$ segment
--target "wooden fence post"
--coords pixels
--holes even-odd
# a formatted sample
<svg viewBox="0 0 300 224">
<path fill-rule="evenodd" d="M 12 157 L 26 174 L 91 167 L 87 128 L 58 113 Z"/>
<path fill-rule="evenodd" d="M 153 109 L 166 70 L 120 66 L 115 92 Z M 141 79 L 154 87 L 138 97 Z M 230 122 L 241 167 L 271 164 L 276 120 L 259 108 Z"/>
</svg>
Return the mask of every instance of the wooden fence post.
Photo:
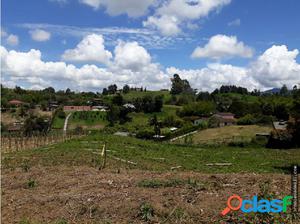
<svg viewBox="0 0 300 224">
<path fill-rule="evenodd" d="M 102 160 L 101 169 L 104 169 L 106 165 L 106 155 L 107 157 L 106 152 L 106 147 L 107 143 L 105 142 L 103 146 L 101 156 L 102 156 Z"/>
</svg>

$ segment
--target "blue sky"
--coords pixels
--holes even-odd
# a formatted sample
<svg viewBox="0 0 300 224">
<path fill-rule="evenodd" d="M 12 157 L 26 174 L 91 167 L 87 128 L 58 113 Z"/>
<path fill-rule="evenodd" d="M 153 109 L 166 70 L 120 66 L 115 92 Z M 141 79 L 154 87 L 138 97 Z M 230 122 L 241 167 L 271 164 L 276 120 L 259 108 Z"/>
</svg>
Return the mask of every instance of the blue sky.
<svg viewBox="0 0 300 224">
<path fill-rule="evenodd" d="M 173 72 L 177 72 L 183 77 L 189 79 L 194 88 L 210 91 L 222 84 L 230 84 L 243 85 L 252 89 L 256 88 L 265 89 L 286 84 L 290 87 L 300 82 L 300 69 L 298 51 L 300 47 L 300 1 L 296 0 L 174 0 L 126 0 L 122 1 L 112 0 L 2 0 L 1 51 L 2 83 L 9 86 L 20 85 L 26 88 L 40 89 L 51 85 L 61 90 L 67 85 L 75 90 L 99 90 L 111 83 L 146 86 L 150 89 L 164 88 L 170 86 L 169 79 Z M 68 55 L 66 50 L 73 50 Z M 78 48 L 81 41 L 82 47 Z"/>
</svg>

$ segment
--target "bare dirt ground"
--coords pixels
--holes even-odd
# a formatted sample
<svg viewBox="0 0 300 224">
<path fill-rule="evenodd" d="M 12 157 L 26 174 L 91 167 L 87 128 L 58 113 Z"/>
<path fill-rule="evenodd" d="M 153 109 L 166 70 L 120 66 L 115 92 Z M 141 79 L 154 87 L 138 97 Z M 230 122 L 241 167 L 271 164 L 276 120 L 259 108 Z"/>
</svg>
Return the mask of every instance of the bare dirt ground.
<svg viewBox="0 0 300 224">
<path fill-rule="evenodd" d="M 219 174 L 215 175 L 190 172 L 166 172 L 162 173 L 136 170 L 99 170 L 89 167 L 35 167 L 26 172 L 22 169 L 10 170 L 6 169 L 2 170 L 2 223 L 18 223 L 26 218 L 34 223 L 54 223 L 58 220 L 65 220 L 69 223 L 143 223 L 141 209 L 143 203 L 149 203 L 154 211 L 149 223 L 223 223 L 219 215 L 221 210 L 225 208 L 227 198 L 233 194 L 237 194 L 245 198 L 259 193 L 261 184 L 270 181 L 271 191 L 280 198 L 290 193 L 290 176 L 281 174 Z M 152 188 L 139 185 L 142 180 L 159 180 L 163 181 L 172 180 L 188 180 L 187 184 L 175 185 Z M 196 188 L 193 181 L 197 181 Z"/>
</svg>

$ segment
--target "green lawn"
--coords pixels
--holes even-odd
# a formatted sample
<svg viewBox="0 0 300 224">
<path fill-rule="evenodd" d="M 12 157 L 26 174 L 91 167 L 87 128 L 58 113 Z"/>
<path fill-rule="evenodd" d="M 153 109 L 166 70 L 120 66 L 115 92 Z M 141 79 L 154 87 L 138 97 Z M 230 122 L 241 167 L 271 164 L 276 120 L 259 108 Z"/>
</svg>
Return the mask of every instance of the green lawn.
<svg viewBox="0 0 300 224">
<path fill-rule="evenodd" d="M 57 116 L 55 116 L 53 121 L 52 128 L 55 129 L 63 129 L 65 119 L 64 118 L 60 118 Z"/>
<path fill-rule="evenodd" d="M 69 129 L 73 129 L 77 127 L 78 126 L 80 126 L 87 129 L 95 129 L 102 128 L 106 125 L 108 124 L 106 117 L 106 112 L 96 111 L 75 111 L 77 112 L 73 112 L 69 120 L 68 130 Z"/>
<path fill-rule="evenodd" d="M 209 173 L 234 173 L 238 172 L 277 173 L 284 172 L 287 166 L 300 162 L 300 149 L 283 150 L 269 149 L 254 146 L 241 148 L 237 147 L 226 147 L 228 146 L 215 147 L 181 146 L 167 143 L 139 140 L 131 137 L 122 137 L 97 133 L 80 139 L 38 149 L 6 154 L 2 154 L 2 164 L 3 168 L 13 168 L 26 166 L 30 166 L 76 165 L 99 166 L 101 160 L 99 155 L 94 153 L 99 153 L 105 140 L 108 145 L 108 159 L 107 163 L 108 167 L 114 169 L 120 167 L 147 170 L 163 171 L 172 169 L 171 167 L 181 166 L 181 170 L 185 170 Z M 116 161 L 112 156 L 137 163 L 136 166 Z M 209 163 L 232 163 L 232 166 L 208 166 Z"/>
</svg>

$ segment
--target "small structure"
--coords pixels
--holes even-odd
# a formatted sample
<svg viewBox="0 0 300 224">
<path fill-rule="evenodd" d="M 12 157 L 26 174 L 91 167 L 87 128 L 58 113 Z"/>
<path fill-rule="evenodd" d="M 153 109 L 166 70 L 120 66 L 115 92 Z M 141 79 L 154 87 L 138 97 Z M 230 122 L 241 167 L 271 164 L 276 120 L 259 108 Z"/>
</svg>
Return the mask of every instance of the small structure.
<svg viewBox="0 0 300 224">
<path fill-rule="evenodd" d="M 19 132 L 21 131 L 23 126 L 23 122 L 22 122 L 17 121 L 13 123 L 9 125 L 8 124 L 7 131 L 11 133 Z"/>
<path fill-rule="evenodd" d="M 99 111 L 104 112 L 108 111 L 108 107 L 106 106 L 92 106 L 92 111 Z"/>
<path fill-rule="evenodd" d="M 284 130 L 283 131 L 287 129 L 288 122 L 286 121 L 279 121 L 277 122 L 273 122 L 273 128 L 276 130 L 282 130 L 280 131 Z"/>
<path fill-rule="evenodd" d="M 63 109 L 65 111 L 70 111 L 68 112 L 75 111 L 90 111 L 92 110 L 91 106 L 64 106 Z"/>
<path fill-rule="evenodd" d="M 48 104 L 48 108 L 47 109 L 48 111 L 52 111 L 58 108 L 59 106 L 58 102 L 56 101 L 50 101 Z"/>
<path fill-rule="evenodd" d="M 172 132 L 176 131 L 177 130 L 179 129 L 176 127 L 171 127 L 170 130 Z"/>
<path fill-rule="evenodd" d="M 236 124 L 236 119 L 234 117 L 235 115 L 231 113 L 217 113 L 212 116 L 212 117 L 216 119 L 218 121 L 218 125 L 219 127 L 230 126 Z"/>
<path fill-rule="evenodd" d="M 133 104 L 127 103 L 122 106 L 126 108 L 126 109 L 135 110 L 136 108 Z"/>
<path fill-rule="evenodd" d="M 198 126 L 204 122 L 207 122 L 208 120 L 208 118 L 207 117 L 203 117 L 201 118 L 195 119 L 193 122 L 193 124 L 194 126 Z"/>
<path fill-rule="evenodd" d="M 126 137 L 130 135 L 130 133 L 128 132 L 124 132 L 118 131 L 114 133 L 114 135 L 119 136 Z"/>
<path fill-rule="evenodd" d="M 13 106 L 18 107 L 24 104 L 25 103 L 19 100 L 14 99 L 12 100 L 11 100 L 7 103 Z"/>
</svg>

